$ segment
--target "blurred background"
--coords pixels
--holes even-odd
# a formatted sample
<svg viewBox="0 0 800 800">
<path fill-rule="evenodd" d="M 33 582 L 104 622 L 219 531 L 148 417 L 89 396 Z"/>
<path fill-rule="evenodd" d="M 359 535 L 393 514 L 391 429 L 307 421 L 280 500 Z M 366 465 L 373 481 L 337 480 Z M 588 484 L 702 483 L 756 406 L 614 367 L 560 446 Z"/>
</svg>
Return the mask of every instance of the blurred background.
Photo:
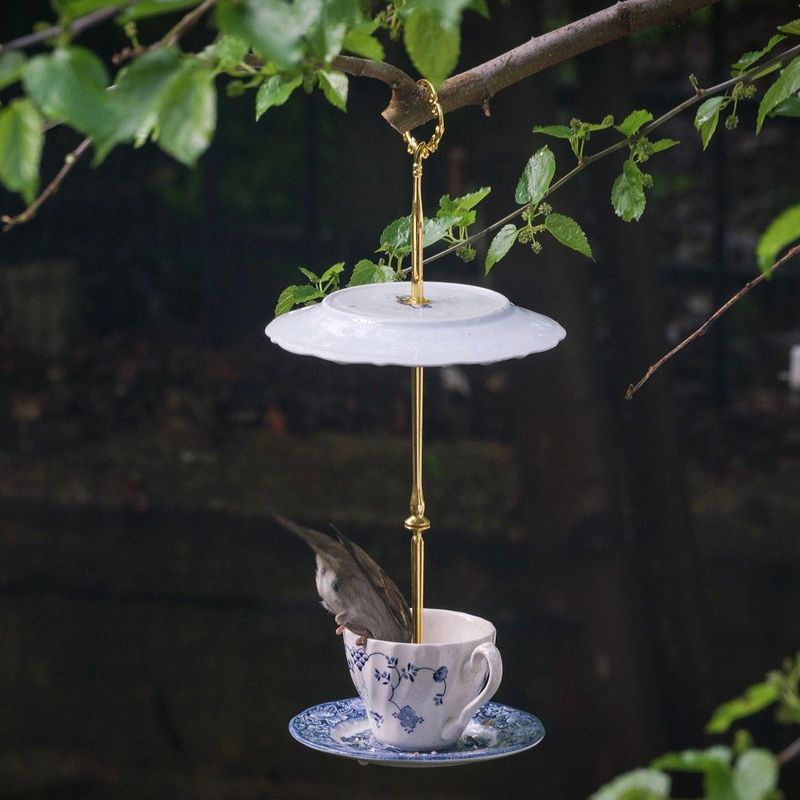
<svg viewBox="0 0 800 800">
<path fill-rule="evenodd" d="M 578 218 L 590 237 L 596 264 L 548 241 L 541 256 L 520 245 L 484 279 L 485 240 L 473 265 L 447 259 L 429 267 L 428 277 L 488 285 L 564 324 L 569 336 L 552 352 L 494 366 L 426 371 L 427 604 L 473 612 L 495 622 L 506 673 L 496 700 L 538 714 L 548 730 L 542 746 L 513 758 L 435 773 L 362 766 L 304 749 L 287 734 L 289 718 L 310 705 L 354 694 L 334 625 L 317 604 L 311 553 L 268 519 L 274 511 L 324 530 L 332 522 L 371 553 L 408 590 L 409 371 L 334 365 L 281 352 L 262 336 L 281 288 L 298 280 L 297 265 L 316 270 L 370 256 L 383 226 L 410 208 L 410 162 L 400 138 L 378 115 L 389 100 L 385 86 L 352 79 L 347 115 L 302 92 L 255 123 L 251 96 L 220 99 L 218 137 L 193 172 L 154 149 L 117 149 L 97 171 L 82 162 L 34 221 L 0 237 L 0 798 L 482 798 L 495 793 L 578 800 L 618 774 L 671 749 L 711 744 L 702 729 L 712 710 L 799 649 L 800 399 L 786 383 L 790 347 L 800 341 L 798 271 L 789 263 L 625 402 L 624 389 L 757 272 L 753 246 L 769 222 L 797 198 L 800 170 L 796 119 L 775 118 L 754 137 L 755 104 L 741 108 L 739 130 L 720 130 L 704 154 L 689 111 L 661 130 L 682 143 L 648 163 L 655 181 L 642 222 L 625 224 L 614 216 L 608 196 L 622 159 L 600 161 L 553 197 L 557 209 Z M 492 185 L 478 222 L 486 225 L 511 210 L 517 177 L 542 139 L 530 133 L 532 125 L 623 116 L 636 107 L 660 114 L 691 94 L 690 72 L 706 87 L 725 78 L 739 54 L 763 46 L 777 25 L 797 16 L 797 2 L 740 0 L 589 53 L 496 95 L 488 119 L 475 107 L 449 114 L 443 145 L 426 164 L 426 201 Z M 460 70 L 606 5 L 605 1 L 491 2 L 492 23 L 467 14 Z M 1 40 L 13 39 L 50 14 L 39 0 L 4 8 Z M 58 128 L 48 135 L 43 176 L 53 175 L 78 136 Z M 791 737 L 764 713 L 750 725 L 759 743 L 778 749 Z M 111 24 L 81 38 L 107 56 L 119 48 L 123 35 Z M 794 762 L 782 773 L 786 797 L 800 797 L 800 768 Z M 572 158 L 564 142 L 550 142 L 563 172 Z M 2 193 L 1 212 L 17 212 L 20 199 Z M 185 39 L 187 49 L 209 35 L 199 29 Z M 386 58 L 410 70 L 397 46 Z"/>
</svg>

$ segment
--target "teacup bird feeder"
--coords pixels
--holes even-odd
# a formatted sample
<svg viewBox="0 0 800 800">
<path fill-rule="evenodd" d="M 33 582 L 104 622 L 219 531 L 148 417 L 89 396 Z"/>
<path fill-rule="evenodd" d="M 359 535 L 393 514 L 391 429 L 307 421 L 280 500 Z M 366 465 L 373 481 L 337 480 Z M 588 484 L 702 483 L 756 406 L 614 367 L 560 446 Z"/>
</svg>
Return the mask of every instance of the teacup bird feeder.
<svg viewBox="0 0 800 800">
<path fill-rule="evenodd" d="M 408 132 L 403 137 L 412 158 L 411 281 L 356 286 L 335 291 L 317 304 L 292 311 L 273 320 L 266 328 L 267 337 L 285 350 L 344 364 L 398 365 L 412 367 L 412 484 L 409 515 L 402 524 L 411 533 L 411 588 L 414 644 L 424 644 L 424 533 L 432 527 L 426 513 L 423 485 L 423 368 L 461 364 L 488 364 L 548 350 L 556 346 L 566 335 L 560 324 L 545 316 L 513 305 L 506 297 L 490 289 L 457 283 L 423 282 L 423 240 L 424 226 L 422 188 L 423 161 L 437 150 L 444 131 L 444 118 L 435 91 L 427 80 L 418 83 L 437 122 L 431 140 L 419 142 Z M 370 762 L 412 766 L 431 766 L 462 763 L 510 754 L 538 744 L 545 731 L 534 715 L 489 702 L 472 718 L 477 730 L 467 737 L 472 744 L 462 747 L 461 739 L 451 751 L 408 753 L 374 741 L 366 730 L 366 712 L 357 699 L 319 705 L 295 717 L 290 724 L 291 735 L 313 748 Z M 480 737 L 491 730 L 489 741 Z"/>
</svg>

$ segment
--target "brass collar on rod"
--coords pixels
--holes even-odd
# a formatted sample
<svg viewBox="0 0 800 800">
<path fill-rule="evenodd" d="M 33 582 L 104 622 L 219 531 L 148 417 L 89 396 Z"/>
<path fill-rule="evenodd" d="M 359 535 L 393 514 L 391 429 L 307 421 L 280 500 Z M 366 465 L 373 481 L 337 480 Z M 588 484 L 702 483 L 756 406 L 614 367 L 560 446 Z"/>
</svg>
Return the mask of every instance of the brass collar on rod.
<svg viewBox="0 0 800 800">
<path fill-rule="evenodd" d="M 422 482 L 423 454 L 423 369 L 417 366 L 413 371 L 412 416 L 412 469 L 413 477 L 409 516 L 404 523 L 405 528 L 412 532 L 411 547 L 411 572 L 413 632 L 413 643 L 423 642 L 424 575 L 424 546 L 423 533 L 430 528 L 430 522 L 425 515 L 425 504 Z M 425 95 L 437 120 L 433 135 L 428 142 L 418 142 L 408 131 L 404 136 L 408 151 L 413 157 L 412 175 L 413 183 L 411 222 L 411 273 L 412 279 L 411 296 L 405 301 L 412 305 L 425 305 L 423 278 L 423 259 L 424 219 L 422 193 L 422 161 L 436 150 L 444 132 L 444 121 L 441 107 L 432 85 L 425 79 L 417 83 Z"/>
</svg>

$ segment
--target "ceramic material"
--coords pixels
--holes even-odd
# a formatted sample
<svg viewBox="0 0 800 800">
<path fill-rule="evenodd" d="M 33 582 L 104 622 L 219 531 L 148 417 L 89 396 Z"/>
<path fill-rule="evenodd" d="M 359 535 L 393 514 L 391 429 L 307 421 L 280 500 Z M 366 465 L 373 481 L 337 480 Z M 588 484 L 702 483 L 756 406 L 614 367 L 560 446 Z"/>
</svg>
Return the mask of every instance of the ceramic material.
<svg viewBox="0 0 800 800">
<path fill-rule="evenodd" d="M 274 319 L 266 328 L 266 335 L 276 344 L 293 353 L 315 356 L 339 363 L 363 363 L 417 367 L 486 363 L 521 357 L 554 348 L 567 334 L 558 323 L 545 316 L 513 305 L 502 295 L 489 289 L 456 283 L 426 282 L 424 288 L 427 306 L 412 306 L 401 301 L 410 294 L 410 282 L 392 282 L 352 287 L 334 292 L 318 304 L 291 311 Z"/>
<path fill-rule="evenodd" d="M 447 751 L 419 752 L 402 751 L 380 743 L 373 737 L 362 701 L 357 697 L 318 705 L 304 711 L 292 719 L 288 730 L 296 740 L 309 747 L 326 753 L 353 758 L 363 764 L 370 763 L 389 766 L 412 767 L 452 766 L 499 758 L 521 752 L 536 746 L 546 735 L 541 721 L 532 714 L 493 702 L 488 703 L 478 710 L 455 745 Z"/>
<path fill-rule="evenodd" d="M 358 636 L 347 629 L 343 636 L 348 666 L 354 684 L 364 704 L 374 737 L 380 742 L 401 749 L 413 751 L 443 750 L 456 743 L 473 714 L 495 694 L 502 677 L 502 659 L 494 643 L 496 632 L 494 626 L 486 620 L 461 612 L 437 609 L 424 609 L 424 643 L 416 644 L 369 640 L 363 648 L 356 643 Z"/>
</svg>

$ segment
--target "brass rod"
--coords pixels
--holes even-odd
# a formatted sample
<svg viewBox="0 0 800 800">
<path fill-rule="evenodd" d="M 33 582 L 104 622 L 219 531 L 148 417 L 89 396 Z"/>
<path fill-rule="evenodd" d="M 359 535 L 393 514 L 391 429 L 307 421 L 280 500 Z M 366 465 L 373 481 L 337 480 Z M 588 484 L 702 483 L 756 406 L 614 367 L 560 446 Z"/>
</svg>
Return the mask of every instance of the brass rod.
<svg viewBox="0 0 800 800">
<path fill-rule="evenodd" d="M 412 171 L 413 185 L 412 194 L 411 231 L 411 289 L 410 302 L 414 305 L 423 304 L 427 302 L 424 296 L 423 273 L 423 257 L 424 219 L 422 193 L 423 151 L 419 148 L 414 155 Z"/>
</svg>

